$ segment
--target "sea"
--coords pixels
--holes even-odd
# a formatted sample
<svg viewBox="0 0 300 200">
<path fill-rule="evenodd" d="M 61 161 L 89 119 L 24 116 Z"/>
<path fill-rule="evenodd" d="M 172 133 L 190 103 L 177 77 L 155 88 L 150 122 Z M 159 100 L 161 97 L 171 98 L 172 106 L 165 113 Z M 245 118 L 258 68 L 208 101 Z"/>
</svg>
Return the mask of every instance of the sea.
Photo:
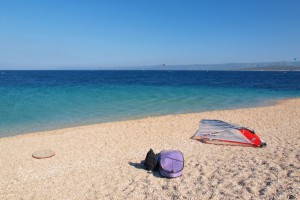
<svg viewBox="0 0 300 200">
<path fill-rule="evenodd" d="M 190 113 L 218 110 L 254 107 L 274 104 L 278 100 L 300 97 L 300 71 L 162 71 L 99 71 L 95 70 L 81 71 L 2 71 L 0 73 L 0 137 L 5 137 L 34 132 L 99 123 L 136 119 L 140 118 L 173 114 Z"/>
</svg>

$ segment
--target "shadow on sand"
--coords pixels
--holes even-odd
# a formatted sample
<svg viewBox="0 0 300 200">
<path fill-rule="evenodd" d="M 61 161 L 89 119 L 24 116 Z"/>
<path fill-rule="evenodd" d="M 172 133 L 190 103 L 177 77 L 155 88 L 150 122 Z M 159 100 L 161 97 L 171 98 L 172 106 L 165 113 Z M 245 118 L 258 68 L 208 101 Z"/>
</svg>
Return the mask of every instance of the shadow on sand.
<svg viewBox="0 0 300 200">
<path fill-rule="evenodd" d="M 128 162 L 129 165 L 134 167 L 138 169 L 141 169 L 146 171 L 144 167 L 144 162 L 146 161 L 142 161 L 139 163 Z M 147 171 L 147 173 L 151 174 L 149 173 L 154 174 L 152 175 L 158 178 L 166 178 L 162 176 L 161 176 L 158 169 L 156 169 L 152 171 Z"/>
</svg>

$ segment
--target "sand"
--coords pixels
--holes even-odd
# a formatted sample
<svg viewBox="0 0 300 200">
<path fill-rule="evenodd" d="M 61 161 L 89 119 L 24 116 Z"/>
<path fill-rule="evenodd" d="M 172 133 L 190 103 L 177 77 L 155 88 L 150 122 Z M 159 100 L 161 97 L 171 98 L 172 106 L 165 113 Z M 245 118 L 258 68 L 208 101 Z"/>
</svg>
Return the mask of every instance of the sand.
<svg viewBox="0 0 300 200">
<path fill-rule="evenodd" d="M 15 137 L 0 138 L 0 199 L 127 199 L 293 199 L 300 199 L 300 99 L 290 99 L 278 103 L 274 106 L 187 114 L 152 117 L 136 120 L 99 124 L 16 136 Z M 267 142 L 267 148 L 256 148 L 205 144 L 190 139 L 197 130 L 201 119 L 218 119 L 252 128 Z M 141 162 L 151 147 L 157 153 L 165 149 L 178 149 L 182 151 L 185 158 L 185 165 L 182 177 L 174 179 L 163 178 L 157 173 L 149 173 L 143 169 Z M 36 159 L 32 157 L 32 152 L 47 149 L 55 151 L 55 156 L 45 159 Z"/>
</svg>

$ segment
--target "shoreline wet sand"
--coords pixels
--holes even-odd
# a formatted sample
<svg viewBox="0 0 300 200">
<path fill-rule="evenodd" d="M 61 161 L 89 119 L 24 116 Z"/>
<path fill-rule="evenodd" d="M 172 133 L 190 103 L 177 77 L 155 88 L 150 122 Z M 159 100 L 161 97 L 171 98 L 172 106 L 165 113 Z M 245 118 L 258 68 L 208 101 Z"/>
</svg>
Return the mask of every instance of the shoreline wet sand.
<svg viewBox="0 0 300 200">
<path fill-rule="evenodd" d="M 0 138 L 0 149 L 1 153 L 0 162 L 0 199 L 166 199 L 231 199 L 235 198 L 248 199 L 296 199 L 300 197 L 300 99 L 283 100 L 275 105 L 262 107 L 164 116 L 68 128 L 50 131 Z M 255 130 L 260 137 L 267 142 L 267 148 L 257 148 L 204 144 L 194 140 L 190 139 L 197 130 L 201 119 L 218 119 L 248 127 Z M 185 160 L 183 175 L 175 179 L 162 178 L 158 173 L 147 173 L 140 162 L 145 158 L 147 152 L 151 147 L 157 153 L 166 149 L 179 149 L 183 153 Z M 45 159 L 34 159 L 31 154 L 42 149 L 49 149 L 55 151 L 55 156 Z"/>
</svg>

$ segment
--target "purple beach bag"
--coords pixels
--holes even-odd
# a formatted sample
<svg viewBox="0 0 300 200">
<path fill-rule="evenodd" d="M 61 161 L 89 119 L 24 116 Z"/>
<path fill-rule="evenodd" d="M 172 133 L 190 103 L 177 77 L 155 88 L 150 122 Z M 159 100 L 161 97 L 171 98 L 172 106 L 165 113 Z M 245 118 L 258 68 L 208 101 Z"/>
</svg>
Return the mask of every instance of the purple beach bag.
<svg viewBox="0 0 300 200">
<path fill-rule="evenodd" d="M 160 174 L 165 177 L 171 178 L 175 178 L 181 176 L 184 166 L 184 161 L 183 154 L 178 150 L 165 150 L 161 152 L 160 151 L 159 168 Z"/>
</svg>

